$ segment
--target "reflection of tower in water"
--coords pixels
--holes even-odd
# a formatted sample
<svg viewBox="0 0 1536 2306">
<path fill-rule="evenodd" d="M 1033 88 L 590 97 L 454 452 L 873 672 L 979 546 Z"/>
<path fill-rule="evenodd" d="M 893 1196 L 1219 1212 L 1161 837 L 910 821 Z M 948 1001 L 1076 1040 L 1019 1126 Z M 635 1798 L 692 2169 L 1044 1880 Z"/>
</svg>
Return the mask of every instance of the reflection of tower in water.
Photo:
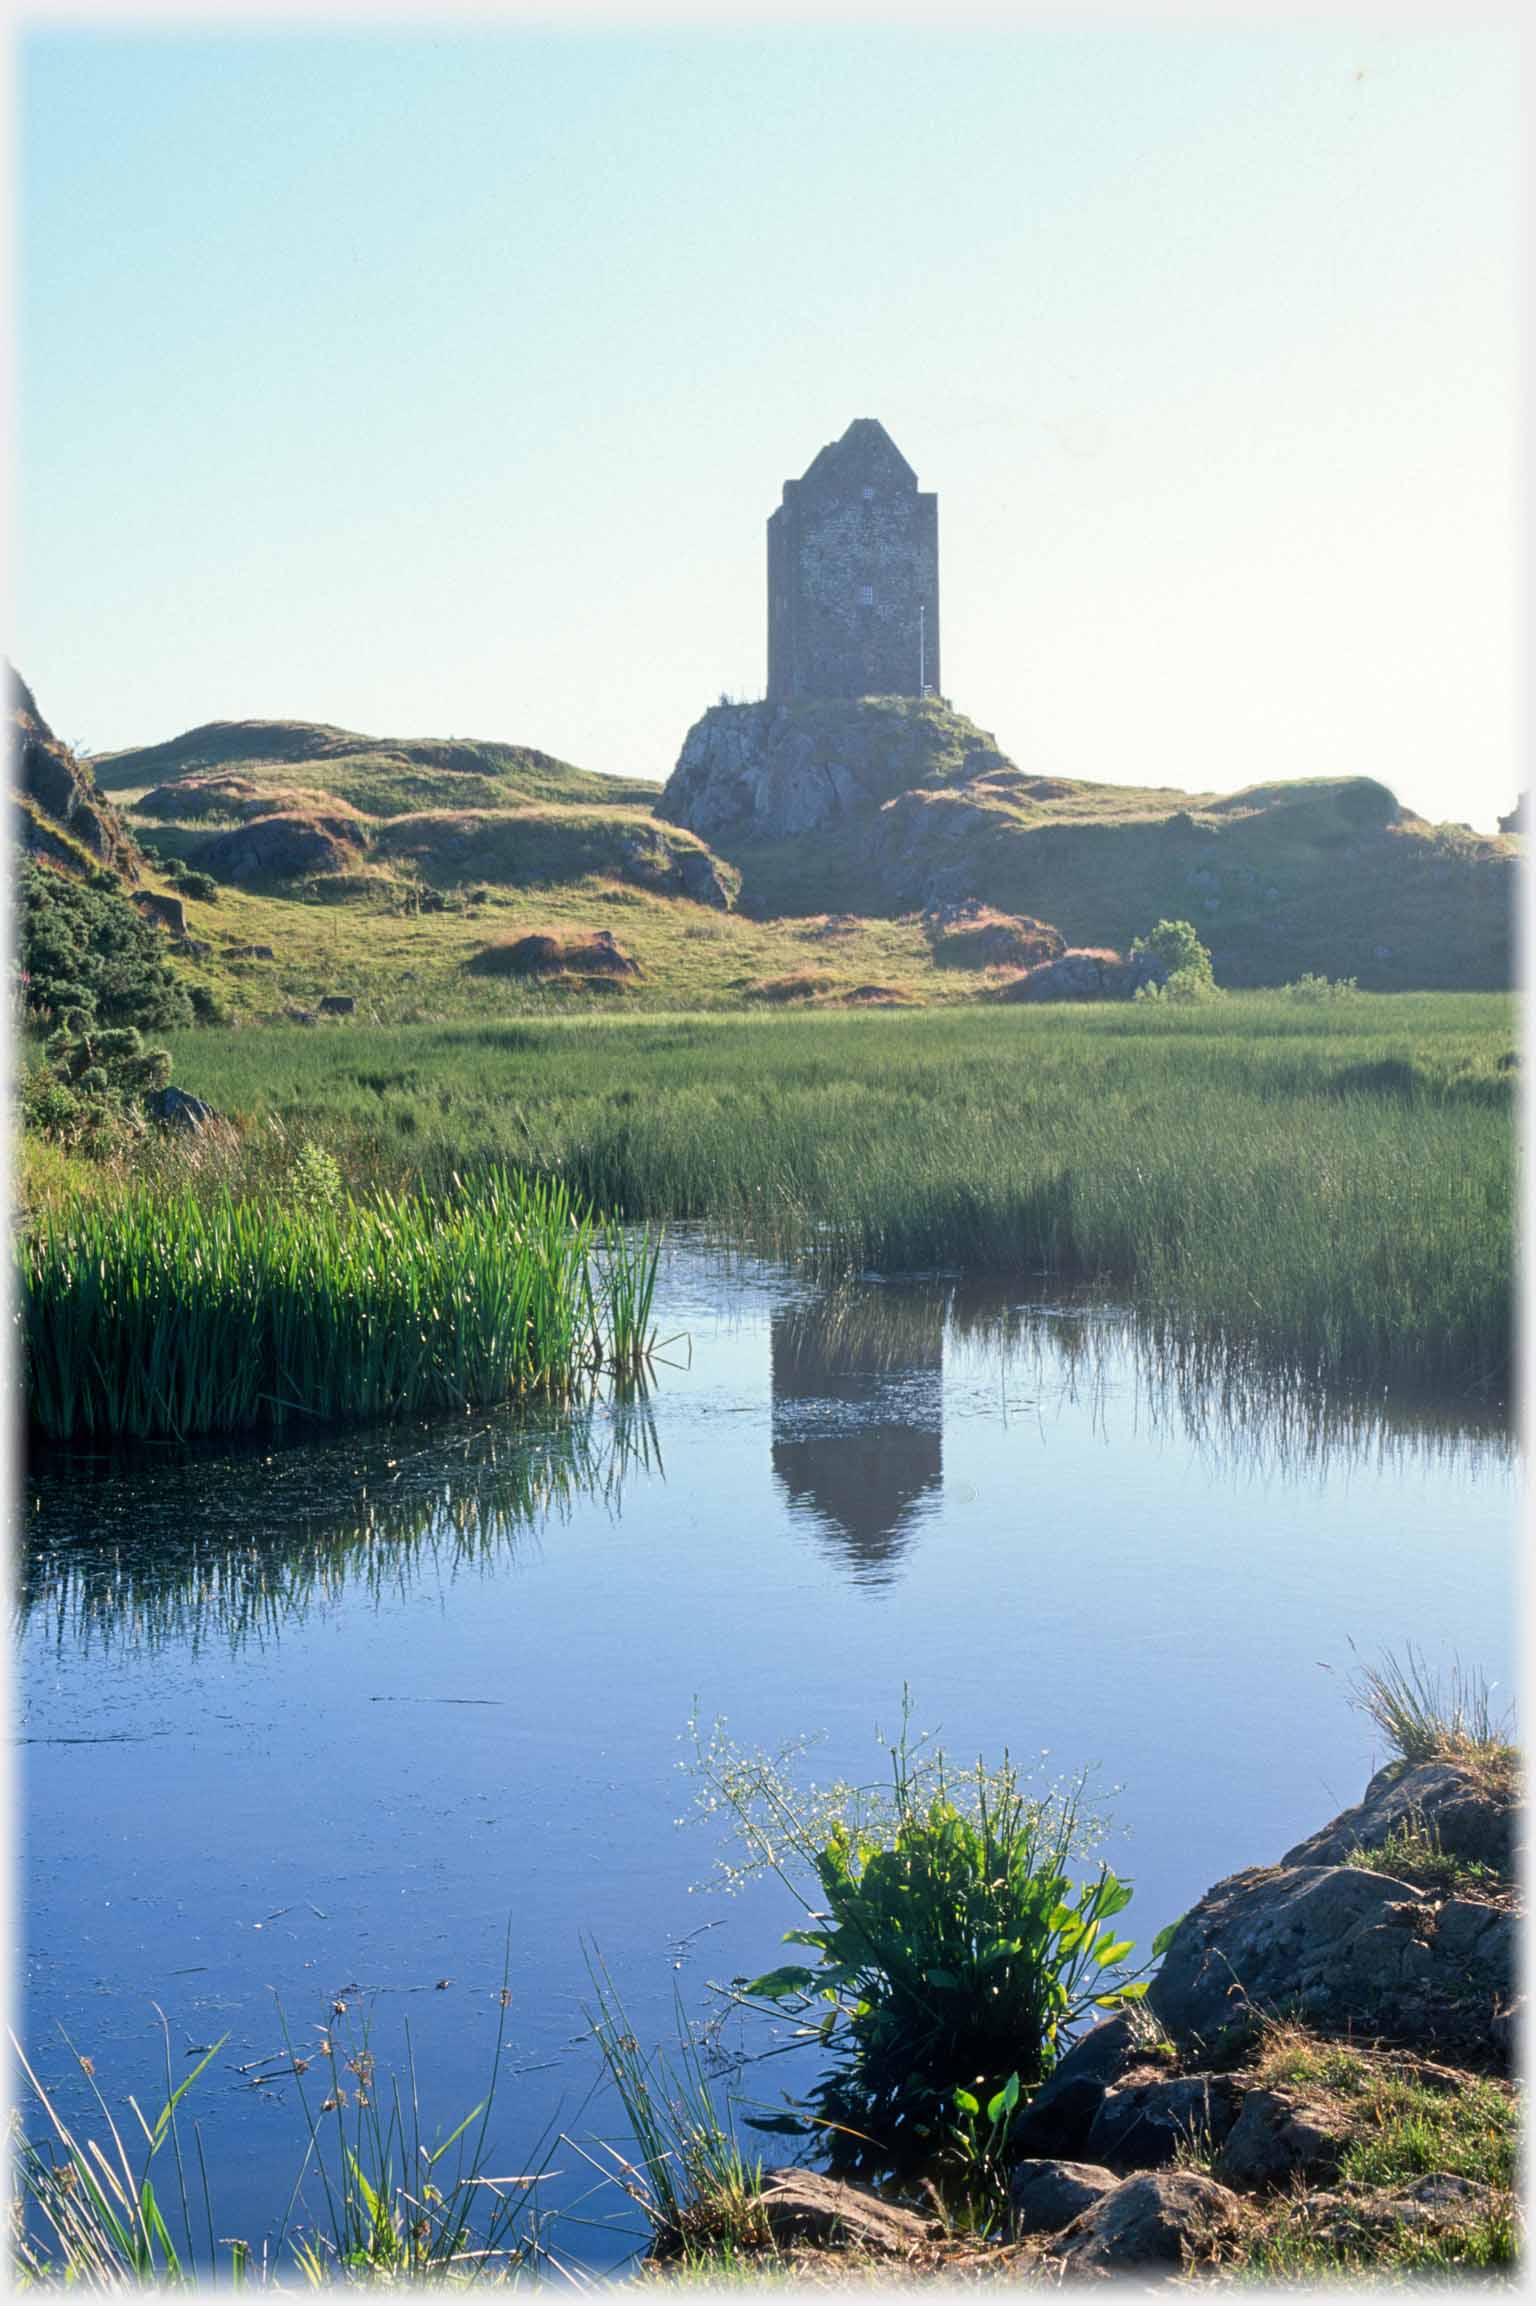
<svg viewBox="0 0 1536 2306">
<path fill-rule="evenodd" d="M 896 1289 L 864 1286 L 777 1311 L 771 1326 L 773 1472 L 792 1505 L 808 1519 L 826 1546 L 862 1583 L 885 1583 L 942 1484 L 942 1379 L 946 1294 L 941 1288 Z"/>
</svg>

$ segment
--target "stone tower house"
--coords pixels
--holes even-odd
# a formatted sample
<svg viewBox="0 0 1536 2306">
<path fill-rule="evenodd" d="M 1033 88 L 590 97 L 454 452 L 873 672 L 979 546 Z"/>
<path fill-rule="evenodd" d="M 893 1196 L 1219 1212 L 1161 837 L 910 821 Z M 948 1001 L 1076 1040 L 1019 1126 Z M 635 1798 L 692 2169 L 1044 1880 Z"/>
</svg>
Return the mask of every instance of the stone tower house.
<svg viewBox="0 0 1536 2306">
<path fill-rule="evenodd" d="M 936 493 L 918 491 L 916 476 L 877 419 L 861 418 L 818 454 L 801 479 L 785 482 L 782 501 L 768 521 L 768 700 L 917 694 L 940 688 Z"/>
</svg>

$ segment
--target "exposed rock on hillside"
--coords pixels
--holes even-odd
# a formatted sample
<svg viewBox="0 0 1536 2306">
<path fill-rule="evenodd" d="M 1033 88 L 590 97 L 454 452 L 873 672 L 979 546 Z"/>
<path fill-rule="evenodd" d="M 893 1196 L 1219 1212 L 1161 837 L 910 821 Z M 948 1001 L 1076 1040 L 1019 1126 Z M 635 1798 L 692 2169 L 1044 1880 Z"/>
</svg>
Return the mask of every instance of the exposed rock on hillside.
<svg viewBox="0 0 1536 2306">
<path fill-rule="evenodd" d="M 286 880 L 347 870 L 356 862 L 356 844 L 306 815 L 278 812 L 258 817 L 215 838 L 199 856 L 199 864 L 216 878 L 239 884 L 265 880 Z"/>
<path fill-rule="evenodd" d="M 1168 972 L 1150 953 L 1131 958 L 1105 949 L 1075 948 L 1062 952 L 1057 959 L 1045 961 L 999 987 L 997 997 L 1008 1002 L 1071 1001 L 1132 998 L 1143 985 L 1163 982 Z"/>
<path fill-rule="evenodd" d="M 1003 913 L 972 900 L 931 909 L 925 921 L 935 961 L 940 965 L 970 969 L 1003 966 L 1031 969 L 1061 956 L 1066 943 L 1060 932 L 1048 923 Z"/>
<path fill-rule="evenodd" d="M 395 817 L 372 829 L 373 852 L 383 859 L 409 859 L 438 882 L 481 881 L 519 886 L 575 881 L 587 876 L 609 876 L 662 895 L 681 897 L 718 909 L 729 909 L 739 885 L 739 874 L 713 857 L 694 836 L 626 810 L 532 808 L 501 811 L 434 811 Z"/>
<path fill-rule="evenodd" d="M 987 734 L 934 700 L 882 698 L 856 701 L 813 700 L 791 704 L 719 705 L 708 710 L 686 735 L 677 765 L 657 805 L 657 814 L 714 842 L 734 836 L 769 841 L 793 837 L 865 815 L 910 787 L 936 779 L 964 781 L 1007 763 Z"/>
<path fill-rule="evenodd" d="M 76 870 L 93 865 L 131 881 L 137 878 L 142 860 L 116 809 L 102 797 L 90 768 L 57 738 L 40 713 L 30 689 L 13 668 L 8 668 L 13 787 L 18 800 L 24 846 Z"/>
<path fill-rule="evenodd" d="M 1503 986 L 1511 982 L 1515 841 L 1422 822 L 1376 778 L 1348 776 L 1266 783 L 1224 796 L 1032 776 L 1007 762 L 989 735 L 936 700 L 869 699 L 713 707 L 690 730 L 657 812 L 696 831 L 744 874 L 743 908 L 756 917 L 844 912 L 894 916 L 967 902 L 1056 925 L 1069 946 L 1124 948 L 1163 917 L 1193 920 L 1212 953 L 1218 983 L 1235 986 L 1285 983 L 1306 971 L 1353 977 L 1370 988 Z"/>
<path fill-rule="evenodd" d="M 640 975 L 639 965 L 607 929 L 587 932 L 537 932 L 499 941 L 482 949 L 466 966 L 472 974 L 515 977 L 542 977 L 564 974 L 579 977 L 625 978 Z"/>
</svg>

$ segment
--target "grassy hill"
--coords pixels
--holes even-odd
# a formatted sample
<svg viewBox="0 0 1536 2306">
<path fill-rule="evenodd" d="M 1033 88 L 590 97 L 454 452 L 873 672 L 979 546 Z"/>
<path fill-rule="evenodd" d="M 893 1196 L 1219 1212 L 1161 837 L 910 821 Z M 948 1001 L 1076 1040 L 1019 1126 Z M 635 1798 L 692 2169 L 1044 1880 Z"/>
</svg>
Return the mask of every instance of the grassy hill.
<svg viewBox="0 0 1536 2306">
<path fill-rule="evenodd" d="M 102 790 L 138 797 L 154 786 L 230 767 L 263 789 L 313 788 L 333 795 L 372 815 L 383 817 L 431 806 L 497 807 L 536 802 L 649 807 L 661 790 L 652 780 L 613 778 L 578 768 L 534 748 L 476 740 L 375 738 L 329 725 L 287 720 L 249 720 L 206 723 L 160 744 L 96 756 L 91 762 Z"/>
<path fill-rule="evenodd" d="M 378 1023 L 591 1005 L 666 1008 L 949 1004 L 984 997 L 1013 973 L 990 936 L 956 940 L 944 924 L 957 901 L 1054 925 L 1071 945 L 1124 946 L 1164 915 L 1194 920 L 1228 985 L 1274 985 L 1315 970 L 1380 989 L 1494 987 L 1511 982 L 1510 917 L 1518 839 L 1423 823 L 1367 777 L 1272 783 L 1227 796 L 1036 777 L 1009 762 L 989 735 L 936 699 L 713 708 L 694 728 L 668 787 L 589 773 L 528 746 L 465 740 L 393 739 L 295 720 L 210 722 L 167 741 L 76 765 L 125 861 L 180 911 L 179 956 L 234 1016 L 305 1019 L 338 993 Z M 485 953 L 537 934 L 577 953 L 608 930 L 634 968 L 513 978 L 483 967 Z"/>
<path fill-rule="evenodd" d="M 842 910 L 887 916 L 968 898 L 1054 923 L 1070 943 L 1122 946 L 1163 916 L 1191 918 L 1211 948 L 1219 981 L 1261 987 L 1310 971 L 1353 976 L 1372 988 L 1496 987 L 1510 983 L 1517 840 L 1420 820 L 1374 778 L 1344 776 L 1264 783 L 1227 796 L 1032 776 L 1007 761 L 987 734 L 937 700 L 867 699 L 856 702 L 713 708 L 692 730 L 659 807 L 671 820 L 694 827 L 742 872 L 744 906 L 774 916 Z M 904 783 L 883 772 L 891 760 L 919 772 Z"/>
</svg>

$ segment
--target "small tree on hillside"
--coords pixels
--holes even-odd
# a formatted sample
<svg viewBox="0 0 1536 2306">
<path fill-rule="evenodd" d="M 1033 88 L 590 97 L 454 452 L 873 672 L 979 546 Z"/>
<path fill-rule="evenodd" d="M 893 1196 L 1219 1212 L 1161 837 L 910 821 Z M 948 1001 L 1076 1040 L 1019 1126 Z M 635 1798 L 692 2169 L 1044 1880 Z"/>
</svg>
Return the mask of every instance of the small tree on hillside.
<svg viewBox="0 0 1536 2306">
<path fill-rule="evenodd" d="M 1210 953 L 1189 920 L 1161 919 L 1146 937 L 1136 939 L 1131 948 L 1131 959 L 1151 959 L 1165 972 L 1163 985 L 1142 987 L 1142 993 L 1177 1000 L 1198 1000 L 1212 997 L 1218 990 L 1214 980 Z"/>
</svg>

